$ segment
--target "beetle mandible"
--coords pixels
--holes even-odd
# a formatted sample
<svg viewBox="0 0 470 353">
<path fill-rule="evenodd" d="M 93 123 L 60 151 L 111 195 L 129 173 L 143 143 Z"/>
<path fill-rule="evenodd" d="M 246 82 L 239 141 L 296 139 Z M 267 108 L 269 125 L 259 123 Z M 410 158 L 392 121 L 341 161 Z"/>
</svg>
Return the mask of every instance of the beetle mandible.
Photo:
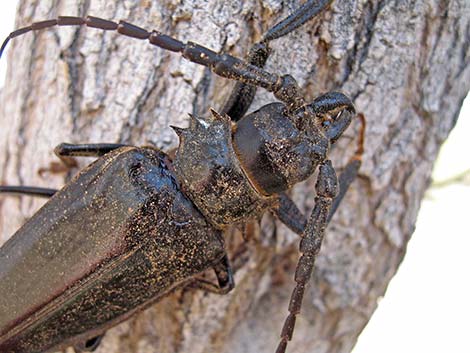
<svg viewBox="0 0 470 353">
<path fill-rule="evenodd" d="M 226 104 L 218 111 L 212 109 L 208 117 L 191 117 L 189 129 L 173 128 L 181 140 L 174 160 L 156 148 L 103 143 L 82 145 L 60 144 L 54 151 L 64 161 L 73 156 L 94 156 L 99 158 L 59 191 L 21 186 L 1 186 L 0 191 L 52 197 L 0 250 L 0 350 L 11 352 L 41 352 L 73 345 L 80 350 L 94 350 L 106 330 L 156 301 L 176 287 L 190 285 L 221 294 L 228 293 L 234 286 L 233 275 L 221 232 L 229 226 L 259 217 L 269 209 L 292 230 L 302 236 L 293 292 L 277 353 L 285 352 L 287 343 L 292 337 L 296 317 L 300 310 L 305 287 L 311 275 L 327 224 L 359 169 L 363 138 L 339 182 L 327 155 L 330 147 L 346 129 L 355 115 L 354 105 L 347 96 L 339 92 L 327 92 L 310 103 L 306 103 L 293 76 L 275 74 L 262 69 L 270 53 L 269 42 L 296 29 L 328 6 L 331 0 L 314 1 L 310 0 L 285 19 L 268 30 L 260 41 L 253 46 L 245 60 L 226 54 L 220 54 L 193 42 L 185 43 L 157 31 L 149 31 L 124 21 L 118 23 L 90 16 L 84 18 L 67 16 L 39 22 L 12 32 L 1 47 L 0 56 L 10 39 L 28 32 L 55 26 L 83 26 L 115 31 L 129 37 L 148 40 L 151 44 L 180 54 L 190 61 L 207 67 L 217 75 L 238 81 Z M 312 175 L 318 166 L 319 170 L 314 208 L 308 221 L 284 192 Z M 269 104 L 246 116 L 258 86 L 272 93 L 281 102 Z M 214 269 L 218 282 L 214 284 L 198 277 L 200 273 L 209 268 Z M 38 275 L 41 271 L 55 274 L 45 279 Z"/>
</svg>

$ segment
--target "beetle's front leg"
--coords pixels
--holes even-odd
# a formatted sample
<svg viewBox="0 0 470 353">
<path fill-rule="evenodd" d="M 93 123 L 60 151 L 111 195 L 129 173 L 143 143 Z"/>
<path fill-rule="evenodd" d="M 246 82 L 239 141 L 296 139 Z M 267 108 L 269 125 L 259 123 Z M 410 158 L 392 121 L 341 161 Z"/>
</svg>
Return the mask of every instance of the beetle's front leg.
<svg viewBox="0 0 470 353">
<path fill-rule="evenodd" d="M 279 196 L 278 202 L 271 210 L 277 218 L 291 230 L 297 234 L 301 236 L 307 223 L 307 219 L 304 214 L 300 211 L 291 198 L 285 193 L 281 193 Z"/>
<path fill-rule="evenodd" d="M 254 44 L 250 50 L 245 60 L 249 64 L 260 68 L 264 68 L 266 62 L 271 52 L 269 45 L 270 41 L 284 36 L 293 31 L 317 15 L 331 3 L 331 0 L 308 0 L 293 13 L 270 28 L 263 36 L 260 42 Z M 248 84 L 242 81 L 238 81 L 235 85 L 227 101 L 222 109 L 222 113 L 230 116 L 233 121 L 238 121 L 243 117 L 253 102 L 256 91 L 256 86 Z"/>
<path fill-rule="evenodd" d="M 233 122 L 239 121 L 245 114 L 253 102 L 256 92 L 256 86 L 250 85 L 246 83 L 237 81 L 228 99 L 225 103 L 221 113 L 229 115 Z M 262 68 L 263 68 L 270 54 L 271 50 L 268 45 L 268 42 L 261 42 L 253 45 L 245 59 L 250 64 Z"/>
</svg>

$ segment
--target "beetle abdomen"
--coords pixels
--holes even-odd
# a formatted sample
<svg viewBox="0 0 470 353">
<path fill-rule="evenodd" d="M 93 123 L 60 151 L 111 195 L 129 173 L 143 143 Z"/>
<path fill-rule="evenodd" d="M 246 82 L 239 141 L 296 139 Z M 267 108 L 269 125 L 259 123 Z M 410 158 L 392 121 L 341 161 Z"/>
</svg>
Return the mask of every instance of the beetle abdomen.
<svg viewBox="0 0 470 353">
<path fill-rule="evenodd" d="M 164 295 L 173 288 L 185 282 L 192 276 L 210 267 L 224 256 L 223 241 L 219 232 L 212 227 L 179 188 L 172 173 L 167 167 L 168 161 L 163 153 L 152 148 L 132 148 L 126 147 L 107 154 L 85 169 L 31 218 L 0 250 L 0 352 L 40 352 L 53 348 L 62 347 L 93 337 Z"/>
</svg>

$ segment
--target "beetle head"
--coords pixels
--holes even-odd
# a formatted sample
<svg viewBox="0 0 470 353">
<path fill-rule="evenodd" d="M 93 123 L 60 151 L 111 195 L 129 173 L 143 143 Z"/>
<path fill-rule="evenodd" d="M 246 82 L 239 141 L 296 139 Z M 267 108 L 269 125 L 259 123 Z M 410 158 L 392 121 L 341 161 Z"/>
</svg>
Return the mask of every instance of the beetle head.
<svg viewBox="0 0 470 353">
<path fill-rule="evenodd" d="M 284 105 L 280 103 L 268 104 L 257 111 L 242 118 L 237 124 L 233 134 L 234 148 L 240 160 L 243 169 L 255 188 L 264 195 L 272 195 L 289 189 L 295 184 L 308 178 L 315 170 L 318 164 L 325 160 L 331 143 L 335 142 L 349 125 L 354 114 L 354 108 L 347 97 L 339 93 L 329 93 L 316 99 L 313 103 L 303 106 L 293 113 L 289 113 Z"/>
</svg>

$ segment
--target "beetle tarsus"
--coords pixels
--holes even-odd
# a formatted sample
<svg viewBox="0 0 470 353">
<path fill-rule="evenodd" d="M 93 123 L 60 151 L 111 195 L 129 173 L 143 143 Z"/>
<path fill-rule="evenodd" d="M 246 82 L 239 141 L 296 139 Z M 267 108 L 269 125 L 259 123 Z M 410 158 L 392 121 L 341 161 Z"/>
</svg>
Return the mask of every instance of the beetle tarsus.
<svg viewBox="0 0 470 353">
<path fill-rule="evenodd" d="M 229 262 L 227 255 L 225 255 L 218 264 L 216 264 L 213 268 L 218 281 L 217 285 L 209 281 L 202 278 L 197 278 L 190 282 L 188 286 L 195 288 L 200 289 L 207 292 L 220 295 L 224 295 L 230 292 L 234 288 L 235 284 L 233 275 L 233 271 Z"/>
<path fill-rule="evenodd" d="M 314 17 L 326 8 L 333 0 L 308 0 L 300 7 L 296 11 L 280 22 L 267 31 L 263 37 L 263 41 L 268 41 L 282 37 L 296 29 Z"/>
</svg>

